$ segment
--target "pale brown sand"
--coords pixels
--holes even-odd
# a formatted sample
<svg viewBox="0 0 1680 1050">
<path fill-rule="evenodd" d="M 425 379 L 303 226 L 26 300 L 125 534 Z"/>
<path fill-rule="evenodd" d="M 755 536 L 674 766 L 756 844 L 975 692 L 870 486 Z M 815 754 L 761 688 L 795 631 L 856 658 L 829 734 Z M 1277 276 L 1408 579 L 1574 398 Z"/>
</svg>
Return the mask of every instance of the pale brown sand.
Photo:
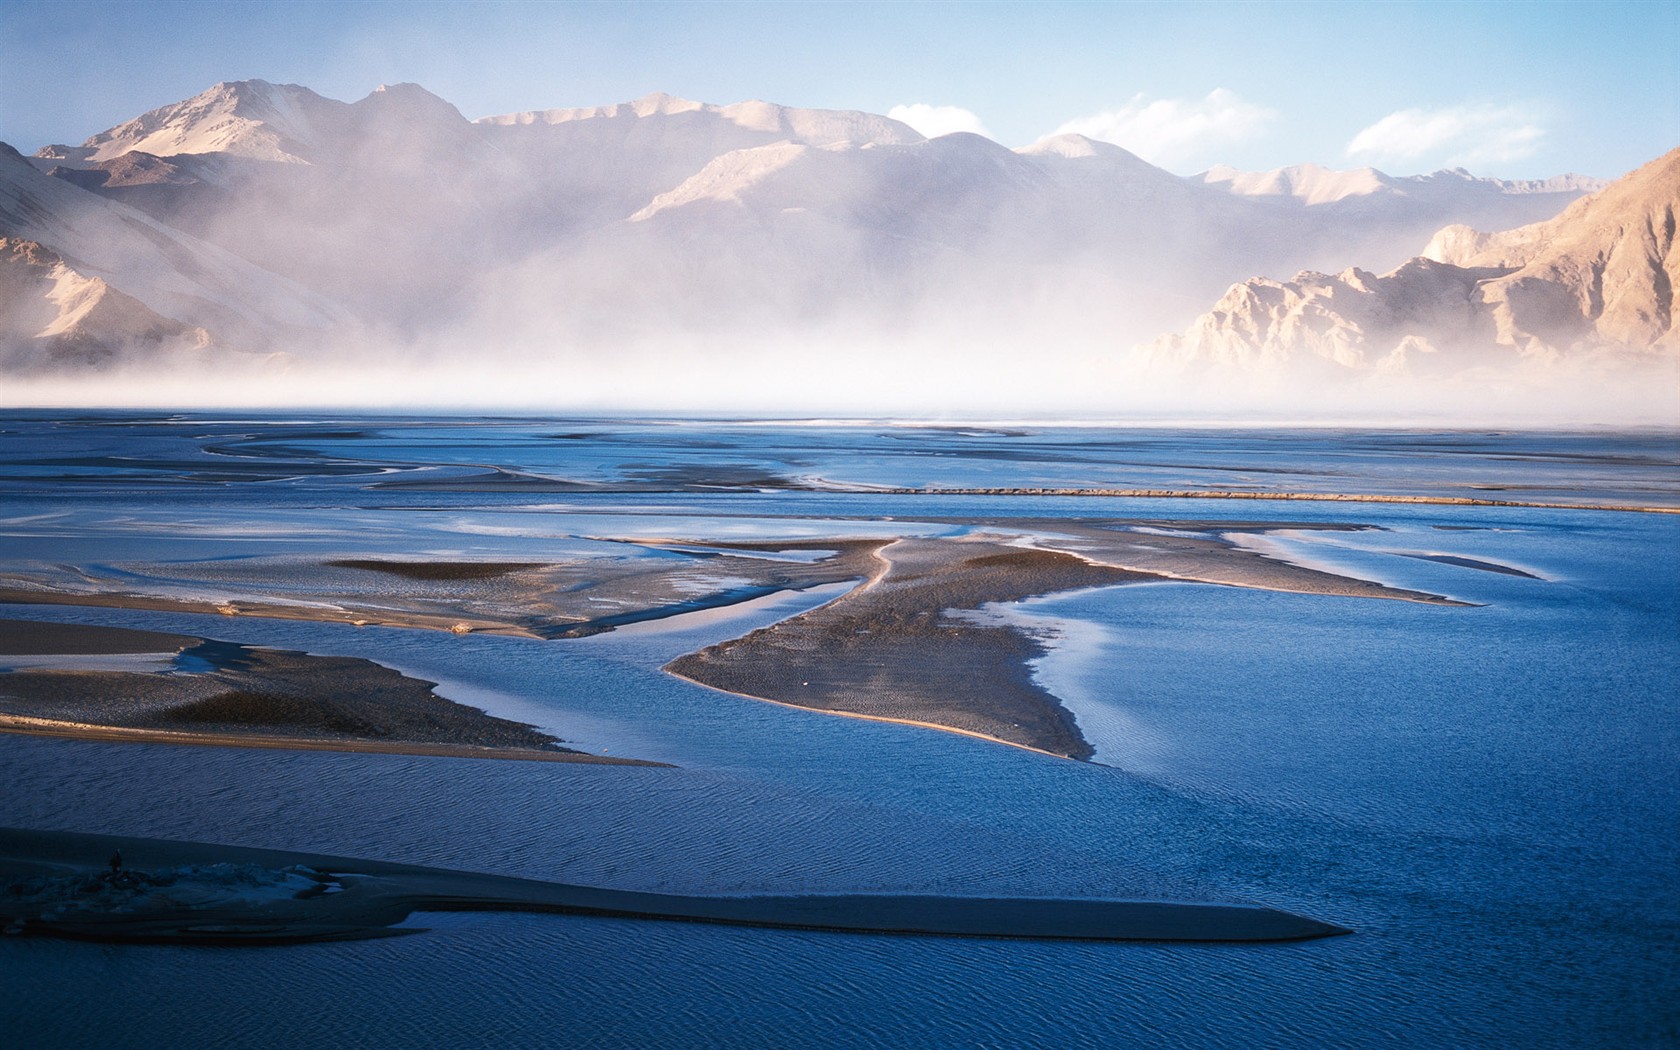
<svg viewBox="0 0 1680 1050">
<path fill-rule="evenodd" d="M 637 764 L 631 760 L 585 755 L 560 747 L 556 737 L 435 695 L 432 683 L 412 678 L 370 661 L 206 642 L 198 638 L 77 625 L 0 619 L 0 637 L 10 656 L 27 647 L 43 655 L 194 650 L 218 665 L 214 671 L 162 675 L 127 671 L 33 668 L 0 674 L 0 731 L 108 741 L 142 742 Z"/>
<path fill-rule="evenodd" d="M 604 889 L 313 854 L 139 838 L 0 828 L 0 916 L 20 933 L 103 940 L 253 944 L 379 936 L 413 912 L 481 910 L 543 912 L 854 932 L 1086 940 L 1245 941 L 1303 940 L 1351 932 L 1342 927 L 1282 911 L 1250 905 L 1193 902 L 876 895 L 685 896 Z M 43 876 L 89 887 L 93 899 L 120 894 L 102 890 L 94 878 L 117 848 L 129 870 L 155 873 L 188 865 L 245 864 L 277 872 L 299 864 L 335 881 L 340 891 L 311 897 L 193 907 L 140 906 L 125 914 L 109 907 L 67 908 L 7 890 L 38 887 Z"/>
<path fill-rule="evenodd" d="M 868 577 L 873 570 L 873 552 L 892 540 L 839 537 L 800 541 L 732 542 L 663 541 L 643 538 L 620 540 L 634 555 L 551 563 L 365 558 L 340 558 L 317 564 L 262 558 L 152 566 L 134 562 L 108 574 L 93 566 L 42 565 L 0 568 L 0 603 L 64 604 L 306 620 L 544 638 L 579 637 L 700 608 L 728 606 L 778 590 L 801 589 Z M 1064 550 L 1105 566 L 1175 579 L 1301 592 L 1456 604 L 1438 596 L 1407 591 L 1294 565 L 1241 548 L 1225 537 L 1233 533 L 1324 527 L 1305 523 L 1134 522 L 1123 519 L 934 518 L 916 519 L 985 528 L 1002 538 L 1025 537 L 1035 547 Z M 835 553 L 812 562 L 780 560 L 776 551 L 823 550 Z M 1132 529 L 1175 525 L 1196 535 L 1166 536 Z M 679 558 L 643 556 L 649 548 L 687 555 Z"/>
</svg>

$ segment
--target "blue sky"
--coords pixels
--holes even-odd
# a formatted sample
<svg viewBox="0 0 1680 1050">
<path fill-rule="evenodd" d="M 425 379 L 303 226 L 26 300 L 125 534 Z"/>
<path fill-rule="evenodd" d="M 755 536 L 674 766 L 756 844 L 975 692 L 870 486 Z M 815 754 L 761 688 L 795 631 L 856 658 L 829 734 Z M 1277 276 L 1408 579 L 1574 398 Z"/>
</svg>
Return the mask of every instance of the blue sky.
<svg viewBox="0 0 1680 1050">
<path fill-rule="evenodd" d="M 1220 162 L 1255 170 L 1311 160 L 1338 168 L 1370 164 L 1400 175 L 1462 164 L 1481 174 L 1534 178 L 1569 171 L 1614 177 L 1680 144 L 1680 2 L 1329 3 L 628 3 L 196 2 L 5 0 L 0 5 L 0 138 L 28 152 L 48 142 L 71 142 L 224 80 L 255 78 L 304 84 L 329 97 L 353 101 L 383 82 L 416 81 L 454 103 L 469 117 L 516 110 L 603 104 L 657 91 L 723 104 L 753 97 L 799 106 L 898 111 L 929 130 L 978 127 L 1013 147 L 1065 128 L 1109 139 L 1182 174 Z"/>
</svg>

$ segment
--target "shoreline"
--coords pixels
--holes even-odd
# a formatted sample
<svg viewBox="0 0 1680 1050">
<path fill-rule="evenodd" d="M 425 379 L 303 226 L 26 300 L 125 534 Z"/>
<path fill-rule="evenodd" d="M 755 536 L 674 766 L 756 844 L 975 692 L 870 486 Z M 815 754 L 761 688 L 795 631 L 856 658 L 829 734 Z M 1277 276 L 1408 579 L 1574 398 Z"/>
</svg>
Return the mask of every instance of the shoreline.
<svg viewBox="0 0 1680 1050">
<path fill-rule="evenodd" d="M 22 716 L 0 715 L 0 734 L 123 744 L 135 743 L 271 750 L 382 754 L 417 757 L 440 757 L 676 768 L 667 763 L 579 752 L 415 742 L 389 742 L 186 732 L 83 724 Z"/>
<path fill-rule="evenodd" d="M 881 566 L 863 585 L 803 614 L 672 659 L 661 668 L 676 677 L 726 693 L 808 710 L 947 731 L 1064 758 L 1090 761 L 1095 753 L 1072 711 L 1033 675 L 1033 662 L 1046 655 L 1046 644 L 1016 622 L 979 622 L 959 614 L 992 605 L 1094 587 L 1154 582 L 1187 582 L 1326 596 L 1390 599 L 1443 607 L 1467 607 L 1470 603 L 1303 567 L 1260 555 L 1206 529 L 1204 535 L 1122 532 L 1088 521 L 1066 521 L 1023 532 L 981 529 L 962 538 L 902 538 L 878 549 Z"/>
<path fill-rule="evenodd" d="M 934 730 L 998 744 L 1065 761 L 1083 761 L 1101 765 L 1089 759 L 1081 759 L 980 732 L 924 721 L 827 708 L 814 707 L 738 692 L 704 682 L 667 667 L 661 669 L 671 676 L 699 687 L 750 701 L 819 714 L 881 723 L 902 725 Z"/>
</svg>

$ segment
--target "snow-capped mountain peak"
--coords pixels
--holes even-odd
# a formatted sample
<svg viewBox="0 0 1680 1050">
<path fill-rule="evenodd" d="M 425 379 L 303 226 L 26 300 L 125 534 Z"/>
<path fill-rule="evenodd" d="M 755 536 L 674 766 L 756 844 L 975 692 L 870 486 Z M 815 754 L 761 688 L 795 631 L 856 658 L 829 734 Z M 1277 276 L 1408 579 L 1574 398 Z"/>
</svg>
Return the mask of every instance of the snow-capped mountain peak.
<svg viewBox="0 0 1680 1050">
<path fill-rule="evenodd" d="M 130 121 L 90 138 L 82 145 L 91 152 L 79 159 L 92 163 L 112 159 L 134 149 L 155 155 L 223 153 L 257 159 L 290 163 L 306 163 L 319 116 L 344 104 L 332 102 L 301 86 L 248 80 L 219 83 L 201 94 L 175 104 L 150 111 Z"/>
<path fill-rule="evenodd" d="M 861 112 L 795 108 L 754 100 L 722 106 L 700 103 L 658 92 L 630 102 L 594 107 L 517 112 L 479 118 L 478 124 L 505 126 L 574 124 L 584 122 L 612 122 L 669 121 L 673 118 L 714 122 L 749 132 L 821 146 L 840 144 L 862 145 L 895 145 L 921 142 L 925 138 L 905 124 L 883 116 Z"/>
<path fill-rule="evenodd" d="M 1381 192 L 1394 187 L 1394 180 L 1372 167 L 1341 171 L 1311 163 L 1258 172 L 1246 172 L 1226 166 L 1213 167 L 1192 179 L 1239 196 L 1289 199 L 1308 206 L 1320 205 Z"/>
<path fill-rule="evenodd" d="M 1135 155 L 1117 145 L 1075 133 L 1068 133 L 1045 138 L 1015 151 L 1024 156 L 1055 156 L 1071 159 L 1080 159 L 1094 157 L 1127 158 L 1138 160 Z"/>
</svg>

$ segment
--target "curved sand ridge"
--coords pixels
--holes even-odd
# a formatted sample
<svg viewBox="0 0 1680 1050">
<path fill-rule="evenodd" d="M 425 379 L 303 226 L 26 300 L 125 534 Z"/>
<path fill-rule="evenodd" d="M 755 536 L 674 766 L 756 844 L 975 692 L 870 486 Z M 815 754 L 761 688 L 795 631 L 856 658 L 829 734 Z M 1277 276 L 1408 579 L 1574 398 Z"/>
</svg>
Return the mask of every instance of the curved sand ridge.
<svg viewBox="0 0 1680 1050">
<path fill-rule="evenodd" d="M 390 928 L 417 911 L 521 911 L 850 932 L 1109 941 L 1135 940 L 1244 942 L 1305 940 L 1348 933 L 1349 929 L 1280 910 L 1245 904 L 1125 900 L 821 894 L 760 896 L 689 896 L 614 890 L 348 858 L 187 842 L 0 828 L 0 912 L 9 932 L 94 940 L 175 943 L 252 944 L 352 939 L 420 931 Z M 99 879 L 98 870 L 114 848 L 137 870 L 162 869 L 185 884 L 199 877 L 194 893 L 169 893 L 170 887 L 124 896 L 118 879 Z M 212 865 L 238 880 L 218 897 Z M 59 900 L 43 900 L 39 887 L 45 880 L 66 890 Z M 94 903 L 77 907 L 75 900 L 125 903 L 129 912 Z M 272 892 L 291 883 L 303 886 L 301 897 Z M 36 891 L 25 901 L 16 890 L 21 886 Z"/>
</svg>

